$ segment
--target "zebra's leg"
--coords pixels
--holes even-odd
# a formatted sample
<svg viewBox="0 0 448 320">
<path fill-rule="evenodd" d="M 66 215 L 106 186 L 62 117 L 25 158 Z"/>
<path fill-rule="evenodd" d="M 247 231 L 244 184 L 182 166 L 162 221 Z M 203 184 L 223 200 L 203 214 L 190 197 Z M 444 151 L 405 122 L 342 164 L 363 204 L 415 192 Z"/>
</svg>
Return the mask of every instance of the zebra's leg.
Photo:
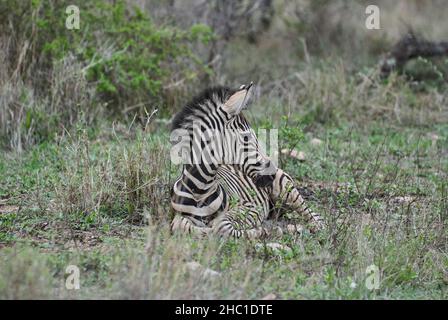
<svg viewBox="0 0 448 320">
<path fill-rule="evenodd" d="M 177 233 L 190 234 L 195 236 L 204 237 L 208 235 L 211 231 L 211 227 L 202 226 L 198 226 L 196 225 L 188 218 L 179 213 L 176 213 L 171 223 L 171 224 L 170 228 L 173 233 Z"/>
<path fill-rule="evenodd" d="M 217 219 L 213 226 L 213 233 L 220 236 L 239 238 L 245 237 L 251 239 L 256 239 L 266 235 L 266 230 L 261 227 L 261 224 L 264 218 L 264 215 L 259 208 L 256 208 L 253 204 L 245 202 L 239 204 L 225 212 L 219 217 Z"/>
<path fill-rule="evenodd" d="M 271 193 L 271 198 L 274 203 L 279 203 L 287 206 L 304 216 L 311 225 L 311 231 L 315 232 L 324 228 L 323 220 L 320 215 L 312 211 L 306 204 L 304 200 L 295 186 L 293 181 L 291 177 L 279 168 L 273 178 Z"/>
</svg>

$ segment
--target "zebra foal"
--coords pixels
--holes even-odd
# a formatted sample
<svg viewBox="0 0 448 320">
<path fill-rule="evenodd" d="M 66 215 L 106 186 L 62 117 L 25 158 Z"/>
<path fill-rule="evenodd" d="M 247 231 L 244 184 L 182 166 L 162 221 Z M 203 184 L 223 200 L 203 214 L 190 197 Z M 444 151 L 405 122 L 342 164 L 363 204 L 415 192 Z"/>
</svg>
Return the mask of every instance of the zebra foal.
<svg viewBox="0 0 448 320">
<path fill-rule="evenodd" d="M 323 226 L 322 218 L 307 207 L 289 175 L 274 165 L 261 149 L 257 137 L 241 111 L 246 108 L 253 84 L 244 85 L 237 89 L 230 89 L 226 87 L 216 87 L 208 89 L 195 98 L 180 111 L 173 120 L 171 140 L 174 144 L 170 155 L 183 164 L 181 176 L 175 181 L 172 191 L 171 204 L 175 214 L 170 228 L 176 232 L 185 232 L 197 235 L 207 235 L 214 234 L 222 236 L 256 238 L 266 233 L 262 225 L 279 202 L 305 217 L 312 224 L 311 231 L 320 230 Z"/>
</svg>

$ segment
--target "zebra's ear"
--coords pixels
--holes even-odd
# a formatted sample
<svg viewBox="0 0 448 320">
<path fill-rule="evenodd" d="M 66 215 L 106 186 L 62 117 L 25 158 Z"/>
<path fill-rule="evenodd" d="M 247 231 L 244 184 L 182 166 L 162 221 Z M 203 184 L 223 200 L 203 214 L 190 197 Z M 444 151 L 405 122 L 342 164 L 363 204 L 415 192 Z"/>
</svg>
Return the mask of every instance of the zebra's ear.
<svg viewBox="0 0 448 320">
<path fill-rule="evenodd" d="M 246 103 L 247 91 L 246 89 L 242 89 L 237 91 L 224 103 L 223 109 L 228 113 L 234 115 L 236 115 L 240 113 Z"/>
</svg>

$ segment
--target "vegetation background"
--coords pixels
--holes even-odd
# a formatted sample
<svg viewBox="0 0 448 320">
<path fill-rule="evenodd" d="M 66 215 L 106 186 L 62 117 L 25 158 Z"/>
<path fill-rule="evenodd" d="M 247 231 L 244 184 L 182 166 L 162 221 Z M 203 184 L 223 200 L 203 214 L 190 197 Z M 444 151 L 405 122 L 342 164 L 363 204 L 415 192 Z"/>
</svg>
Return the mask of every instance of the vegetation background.
<svg viewBox="0 0 448 320">
<path fill-rule="evenodd" d="M 446 299 L 448 279 L 448 123 L 447 58 L 417 58 L 407 64 L 403 72 L 394 72 L 386 78 L 380 76 L 378 63 L 408 30 L 433 41 L 448 40 L 448 8 L 443 0 L 356 1 L 328 0 L 209 0 L 90 0 L 86 1 L 0 0 L 0 299 L 54 298 L 195 299 L 299 299 L 320 298 L 343 299 Z M 170 188 L 180 169 L 169 163 L 169 121 L 188 99 L 213 83 L 235 86 L 252 81 L 256 84 L 255 98 L 247 115 L 254 127 L 280 129 L 281 167 L 294 176 L 310 205 L 325 217 L 328 228 L 319 235 L 284 233 L 259 241 L 206 239 L 200 240 L 169 234 L 168 226 L 172 214 L 169 203 Z M 380 7 L 381 30 L 368 30 L 365 26 L 367 4 L 376 4 Z M 67 6 L 74 4 L 80 8 L 80 30 L 68 30 L 65 26 Z M 77 265 L 80 270 L 80 290 L 66 290 L 67 265 Z M 370 265 L 379 267 L 379 289 L 371 290 L 365 285 Z"/>
</svg>

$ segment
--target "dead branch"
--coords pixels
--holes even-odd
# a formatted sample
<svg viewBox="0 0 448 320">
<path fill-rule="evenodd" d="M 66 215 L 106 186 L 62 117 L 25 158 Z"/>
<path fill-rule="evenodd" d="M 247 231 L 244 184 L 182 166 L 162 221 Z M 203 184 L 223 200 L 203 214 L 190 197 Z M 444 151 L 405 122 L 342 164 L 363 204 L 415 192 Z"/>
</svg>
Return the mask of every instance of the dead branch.
<svg viewBox="0 0 448 320">
<path fill-rule="evenodd" d="M 418 57 L 427 58 L 448 55 L 448 41 L 438 42 L 433 42 L 417 36 L 411 31 L 397 42 L 392 49 L 380 63 L 380 69 L 382 77 L 386 77 L 394 70 L 401 72 L 406 63 L 410 60 Z"/>
</svg>

